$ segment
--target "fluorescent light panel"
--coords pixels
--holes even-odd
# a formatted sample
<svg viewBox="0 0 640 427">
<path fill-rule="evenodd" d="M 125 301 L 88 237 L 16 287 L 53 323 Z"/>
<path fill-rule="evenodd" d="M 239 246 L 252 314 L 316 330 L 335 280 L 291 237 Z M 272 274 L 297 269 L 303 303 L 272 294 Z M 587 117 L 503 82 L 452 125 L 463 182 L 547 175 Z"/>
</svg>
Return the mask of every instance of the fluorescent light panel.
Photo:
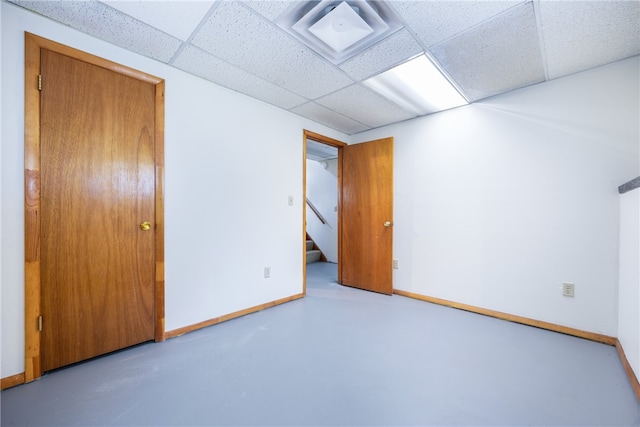
<svg viewBox="0 0 640 427">
<path fill-rule="evenodd" d="M 430 60 L 425 55 L 421 55 L 387 71 L 364 81 L 366 85 L 406 109 L 418 115 L 424 115 L 468 104 L 468 102 Z"/>
</svg>

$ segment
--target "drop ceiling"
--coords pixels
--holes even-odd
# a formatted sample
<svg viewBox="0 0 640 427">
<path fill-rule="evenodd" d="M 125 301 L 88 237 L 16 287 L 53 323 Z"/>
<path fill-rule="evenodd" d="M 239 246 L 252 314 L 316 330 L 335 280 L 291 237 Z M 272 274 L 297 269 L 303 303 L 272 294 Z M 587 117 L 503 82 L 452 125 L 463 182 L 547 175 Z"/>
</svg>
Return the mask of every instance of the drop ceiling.
<svg viewBox="0 0 640 427">
<path fill-rule="evenodd" d="M 307 139 L 307 143 L 306 158 L 310 160 L 319 161 L 324 161 L 338 158 L 338 149 L 335 147 L 327 145 L 326 144 Z"/>
<path fill-rule="evenodd" d="M 401 23 L 399 28 L 369 48 L 339 63 L 323 57 L 277 25 L 288 12 L 300 6 L 300 2 L 259 0 L 243 1 L 190 1 L 186 0 L 144 1 L 84 1 L 62 0 L 33 1 L 9 0 L 17 5 L 101 39 L 348 134 L 352 134 L 413 118 L 416 114 L 404 109 L 366 86 L 363 81 L 421 54 L 426 54 L 448 76 L 467 99 L 472 102 L 640 54 L 640 1 L 560 1 L 556 0 L 448 1 L 387 1 L 386 5 Z"/>
</svg>

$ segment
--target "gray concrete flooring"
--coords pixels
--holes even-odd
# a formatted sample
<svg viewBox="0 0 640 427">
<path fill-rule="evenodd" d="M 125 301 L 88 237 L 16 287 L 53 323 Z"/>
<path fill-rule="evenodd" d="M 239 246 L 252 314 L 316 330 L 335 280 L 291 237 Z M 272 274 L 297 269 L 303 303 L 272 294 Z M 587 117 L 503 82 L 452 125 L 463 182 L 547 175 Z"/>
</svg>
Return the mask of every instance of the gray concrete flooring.
<svg viewBox="0 0 640 427">
<path fill-rule="evenodd" d="M 206 425 L 283 426 L 375 426 L 380 425 L 499 426 L 640 426 L 640 409 L 614 347 L 398 296 L 384 296 L 337 285 L 335 264 L 317 263 L 308 265 L 308 297 L 159 343 L 150 343 L 47 374 L 35 382 L 5 390 L 0 394 L 2 426 L 202 426 Z"/>
</svg>

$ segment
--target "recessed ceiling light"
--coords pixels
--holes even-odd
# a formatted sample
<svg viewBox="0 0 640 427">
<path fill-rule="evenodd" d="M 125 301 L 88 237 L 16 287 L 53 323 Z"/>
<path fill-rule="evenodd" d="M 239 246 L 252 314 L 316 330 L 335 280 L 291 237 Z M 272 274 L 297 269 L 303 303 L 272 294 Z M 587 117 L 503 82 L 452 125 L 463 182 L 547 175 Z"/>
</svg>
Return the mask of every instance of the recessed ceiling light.
<svg viewBox="0 0 640 427">
<path fill-rule="evenodd" d="M 407 110 L 419 115 L 424 115 L 468 104 L 467 100 L 439 70 L 426 55 L 421 55 L 378 75 L 367 79 L 363 83 Z"/>
</svg>

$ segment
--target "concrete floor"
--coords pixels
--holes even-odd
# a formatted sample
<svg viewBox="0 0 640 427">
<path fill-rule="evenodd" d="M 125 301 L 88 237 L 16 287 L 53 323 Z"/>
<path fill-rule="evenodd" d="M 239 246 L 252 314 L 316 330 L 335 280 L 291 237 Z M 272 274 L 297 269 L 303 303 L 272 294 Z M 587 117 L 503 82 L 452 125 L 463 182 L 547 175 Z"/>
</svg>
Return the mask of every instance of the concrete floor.
<svg viewBox="0 0 640 427">
<path fill-rule="evenodd" d="M 636 400 L 614 347 L 397 296 L 389 297 L 336 285 L 336 265 L 318 262 L 308 265 L 308 297 L 160 343 L 146 344 L 45 375 L 38 381 L 1 392 L 2 426 L 108 426 L 196 426 L 209 425 L 282 426 L 469 425 L 480 426 L 640 426 L 640 405 Z"/>
</svg>

